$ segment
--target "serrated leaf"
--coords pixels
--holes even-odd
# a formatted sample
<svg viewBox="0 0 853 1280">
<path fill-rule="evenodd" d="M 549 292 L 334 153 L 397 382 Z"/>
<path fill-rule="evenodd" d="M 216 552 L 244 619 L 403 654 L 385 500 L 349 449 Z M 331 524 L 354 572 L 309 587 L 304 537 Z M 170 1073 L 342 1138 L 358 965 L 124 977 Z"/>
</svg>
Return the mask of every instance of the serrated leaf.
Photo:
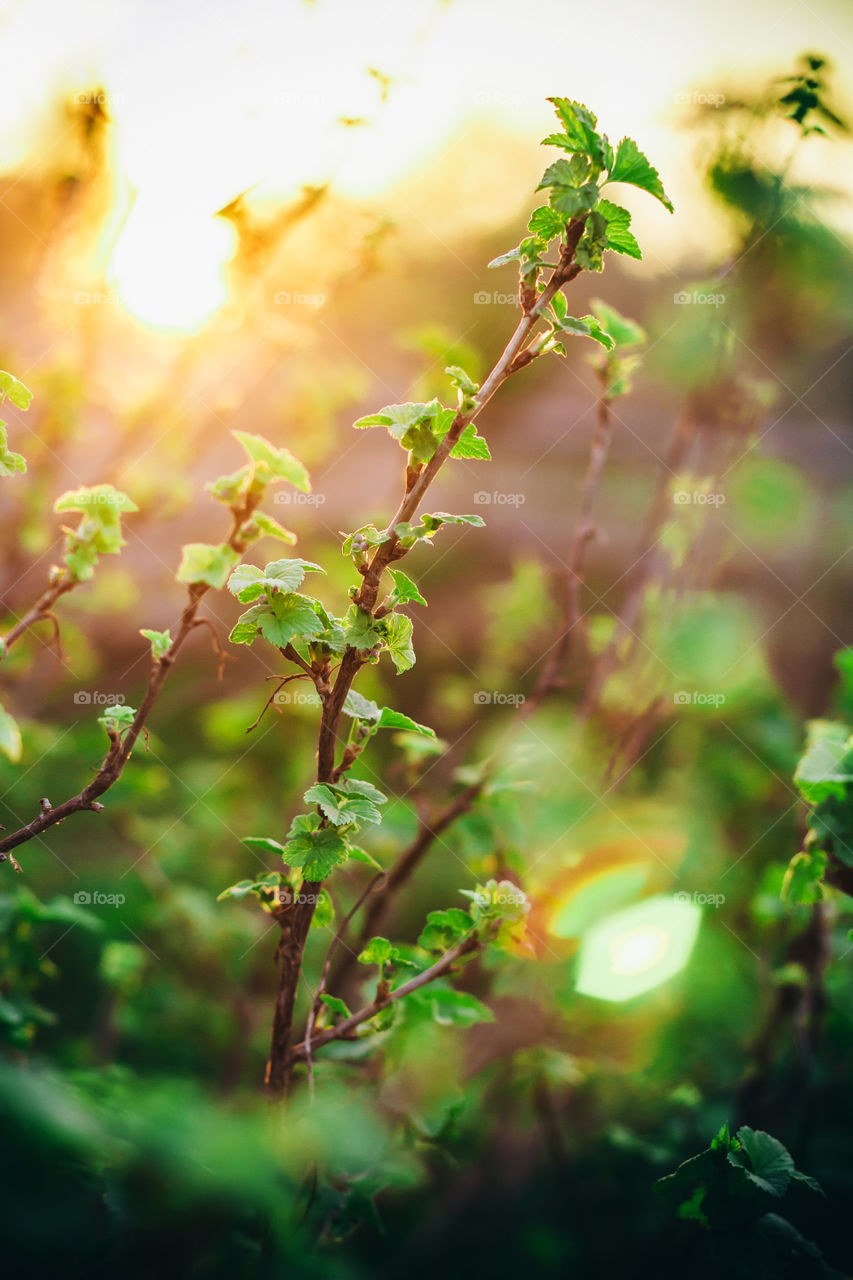
<svg viewBox="0 0 853 1280">
<path fill-rule="evenodd" d="M 589 315 L 579 318 L 566 315 L 554 321 L 556 329 L 578 336 L 590 337 L 608 350 L 612 350 L 615 344 L 613 339 L 602 327 L 595 315 Z"/>
<path fill-rule="evenodd" d="M 391 614 L 382 620 L 384 633 L 383 637 L 387 651 L 393 662 L 398 674 L 410 669 L 414 665 L 416 660 L 412 642 L 413 623 L 411 619 L 401 614 Z"/>
<path fill-rule="evenodd" d="M 387 796 L 379 788 L 368 782 L 360 779 L 345 777 L 335 784 L 339 789 L 349 794 L 357 794 L 368 798 L 375 804 L 379 805 L 387 803 Z"/>
<path fill-rule="evenodd" d="M 0 422 L 0 476 L 10 476 L 16 473 L 25 473 L 28 468 L 24 456 L 7 448 L 7 434 L 4 423 Z"/>
<path fill-rule="evenodd" d="M 363 964 L 374 965 L 382 965 L 390 961 L 392 956 L 392 945 L 388 939 L 378 936 L 370 940 L 358 956 L 358 961 Z"/>
<path fill-rule="evenodd" d="M 642 260 L 642 252 L 637 241 L 630 231 L 631 213 L 626 209 L 602 198 L 597 207 L 597 212 L 606 219 L 606 248 L 638 260 Z"/>
<path fill-rule="evenodd" d="M 324 625 L 314 606 L 315 602 L 296 593 L 281 593 L 268 596 L 266 603 L 257 603 L 241 615 L 230 636 L 232 643 L 252 643 L 260 633 L 274 647 L 283 648 L 298 638 L 311 640 L 324 632 Z"/>
<path fill-rule="evenodd" d="M 411 603 L 416 603 L 426 607 L 427 602 L 421 594 L 412 579 L 402 570 L 389 569 L 389 573 L 394 583 L 394 588 L 389 596 L 388 605 L 392 610 L 395 606 Z"/>
<path fill-rule="evenodd" d="M 307 493 L 311 493 L 311 485 L 307 470 L 299 460 L 286 448 L 274 446 L 262 436 L 241 431 L 232 431 L 232 435 L 242 445 L 252 463 L 255 479 L 262 485 L 283 481 L 287 481 L 300 490 Z"/>
<path fill-rule="evenodd" d="M 256 510 L 249 522 L 243 525 L 242 532 L 243 539 L 248 542 L 254 542 L 263 537 L 272 537 L 291 545 L 297 542 L 297 535 L 266 513 Z"/>
<path fill-rule="evenodd" d="M 297 558 L 280 560 L 267 564 L 264 569 L 248 564 L 239 564 L 228 579 L 228 588 L 242 603 L 250 603 L 264 595 L 282 592 L 295 592 L 302 584 L 307 572 L 326 573 L 320 565 Z"/>
<path fill-rule="evenodd" d="M 0 370 L 0 402 L 7 397 L 18 409 L 27 410 L 31 405 L 33 394 L 21 381 L 6 371 Z"/>
<path fill-rule="evenodd" d="M 347 611 L 342 621 L 343 625 L 345 643 L 357 649 L 371 649 L 383 638 L 371 613 L 353 604 Z"/>
<path fill-rule="evenodd" d="M 672 213 L 673 207 L 664 190 L 659 174 L 640 150 L 633 139 L 623 138 L 618 145 L 614 161 L 606 182 L 624 182 L 646 191 L 657 199 Z"/>
<path fill-rule="evenodd" d="M 334 867 L 345 861 L 348 851 L 346 842 L 333 827 L 313 830 L 295 829 L 293 824 L 284 847 L 283 858 L 288 865 L 301 866 L 304 881 L 319 881 L 325 879 Z"/>
<path fill-rule="evenodd" d="M 726 1158 L 731 1165 L 743 1168 L 751 1182 L 762 1190 L 779 1199 L 785 1192 L 794 1170 L 794 1161 L 782 1143 L 764 1131 L 755 1131 L 747 1126 L 738 1129 L 737 1137 L 742 1150 L 730 1149 Z"/>
<path fill-rule="evenodd" d="M 109 733 L 124 733 L 132 724 L 137 714 L 136 708 L 125 705 L 115 705 L 106 709 L 98 718 L 98 723 L 104 727 Z"/>
<path fill-rule="evenodd" d="M 352 688 L 348 693 L 343 706 L 344 713 L 352 717 L 370 722 L 379 719 L 380 709 L 376 703 L 366 698 Z"/>
<path fill-rule="evenodd" d="M 303 797 L 306 803 L 317 804 L 321 810 L 325 818 L 336 826 L 344 826 L 361 822 L 381 823 L 381 815 L 374 803 L 366 796 L 357 792 L 347 793 L 337 787 L 327 784 L 316 784 L 306 790 Z"/>
<path fill-rule="evenodd" d="M 566 226 L 566 220 L 554 209 L 548 205 L 544 205 L 534 210 L 528 223 L 529 230 L 542 240 L 547 242 L 564 233 Z"/>
<path fill-rule="evenodd" d="M 378 729 L 397 729 L 409 731 L 434 739 L 436 738 L 435 731 L 429 727 L 418 722 L 401 712 L 385 707 L 381 711 L 377 725 Z"/>
<path fill-rule="evenodd" d="M 229 573 L 239 561 L 239 553 L 226 543 L 216 544 L 190 543 L 183 546 L 181 562 L 176 575 L 178 581 L 190 585 L 203 582 L 216 590 L 225 586 Z"/>
</svg>

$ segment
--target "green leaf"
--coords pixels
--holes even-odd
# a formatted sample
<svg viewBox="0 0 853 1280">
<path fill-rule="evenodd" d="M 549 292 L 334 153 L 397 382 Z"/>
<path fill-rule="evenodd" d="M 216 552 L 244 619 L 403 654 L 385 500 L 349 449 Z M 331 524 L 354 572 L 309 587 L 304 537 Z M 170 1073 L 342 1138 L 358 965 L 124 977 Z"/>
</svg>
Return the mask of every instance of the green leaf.
<svg viewBox="0 0 853 1280">
<path fill-rule="evenodd" d="M 853 783 L 853 753 L 847 727 L 826 721 L 812 721 L 809 726 L 808 746 L 796 768 L 794 779 L 801 793 L 809 803 L 816 804 L 830 796 L 844 799 L 846 787 Z"/>
<path fill-rule="evenodd" d="M 777 1198 L 781 1197 L 787 1189 L 794 1169 L 794 1161 L 783 1144 L 766 1132 L 754 1130 L 745 1126 L 738 1130 L 737 1137 L 742 1150 L 730 1149 L 726 1158 L 731 1165 L 743 1168 L 751 1182 L 762 1190 Z"/>
<path fill-rule="evenodd" d="M 822 900 L 823 894 L 822 887 L 827 861 L 827 854 L 821 850 L 801 851 L 792 858 L 786 871 L 782 886 L 781 897 L 790 904 L 812 904 Z"/>
<path fill-rule="evenodd" d="M 390 535 L 377 529 L 375 525 L 369 524 L 345 536 L 342 546 L 342 554 L 348 555 L 365 550 L 369 546 L 379 545 L 390 540 Z"/>
<path fill-rule="evenodd" d="M 431 987 L 423 993 L 431 1009 L 433 1020 L 440 1025 L 465 1027 L 484 1022 L 495 1022 L 495 1017 L 491 1009 L 470 993 L 449 989 Z"/>
<path fill-rule="evenodd" d="M 263 570 L 254 565 L 240 564 L 233 572 L 228 582 L 228 588 L 242 603 L 249 603 L 258 599 L 263 595 L 296 591 L 303 583 L 306 573 L 311 571 L 325 573 L 322 567 L 312 562 L 296 558 L 279 560 L 268 564 Z"/>
<path fill-rule="evenodd" d="M 606 219 L 606 248 L 639 260 L 643 258 L 637 241 L 630 231 L 631 215 L 627 209 L 602 199 L 597 208 L 597 212 Z"/>
<path fill-rule="evenodd" d="M 616 348 L 627 348 L 641 345 L 647 342 L 647 334 L 636 322 L 627 318 L 610 305 L 598 299 L 592 299 L 590 305 L 601 326 L 610 336 L 613 340 Z"/>
<path fill-rule="evenodd" d="M 597 118 L 586 106 L 576 101 L 560 97 L 551 97 L 546 100 L 552 103 L 563 130 L 563 135 L 550 135 L 546 141 L 547 145 L 559 145 L 570 151 L 588 156 L 596 165 L 602 165 L 608 158 L 609 145 L 596 131 Z"/>
<path fill-rule="evenodd" d="M 487 443 L 484 438 L 478 435 L 475 425 L 472 421 L 466 425 L 456 443 L 450 451 L 450 457 L 456 459 L 491 460 L 491 455 Z M 438 441 L 442 441 L 456 418 L 456 413 L 452 409 L 447 409 L 438 414 L 432 426 L 433 433 Z"/>
<path fill-rule="evenodd" d="M 380 710 L 376 703 L 364 697 L 352 688 L 348 693 L 343 706 L 343 712 L 352 717 L 367 721 L 374 721 L 379 718 Z"/>
<path fill-rule="evenodd" d="M 661 202 L 668 211 L 673 212 L 673 206 L 665 192 L 658 172 L 639 149 L 635 141 L 624 137 L 618 146 L 614 162 L 607 179 L 607 183 L 618 182 L 628 183 L 648 192 Z"/>
<path fill-rule="evenodd" d="M 111 523 L 122 513 L 138 512 L 139 508 L 127 495 L 109 483 L 67 491 L 58 498 L 54 505 L 54 512 L 77 511 L 83 513 L 101 522 Z"/>
<path fill-rule="evenodd" d="M 356 792 L 348 794 L 341 788 L 327 784 L 316 784 L 306 790 L 303 797 L 306 802 L 318 805 L 326 819 L 336 826 L 344 826 L 361 822 L 381 823 L 381 815 L 374 803 L 366 795 Z"/>
<path fill-rule="evenodd" d="M 334 867 L 345 861 L 348 850 L 346 842 L 334 828 L 306 829 L 295 822 L 291 827 L 282 856 L 288 865 L 301 866 L 304 881 L 319 881 L 325 879 Z"/>
<path fill-rule="evenodd" d="M 183 547 L 181 562 L 176 575 L 178 581 L 189 585 L 203 583 L 215 589 L 224 587 L 230 572 L 239 560 L 239 553 L 226 543 L 216 544 L 190 543 Z"/>
<path fill-rule="evenodd" d="M 396 525 L 395 530 L 396 535 L 403 545 L 410 546 L 419 540 L 431 540 L 435 533 L 445 524 L 467 524 L 479 527 L 483 527 L 485 523 L 480 515 L 452 515 L 447 513 L 439 512 L 422 516 L 419 524 L 413 524 L 409 522 L 402 522 Z"/>
<path fill-rule="evenodd" d="M 232 898 L 239 899 L 244 897 L 252 891 L 254 887 L 254 881 L 245 879 L 230 886 L 217 895 L 217 901 L 221 901 L 227 898 Z"/>
<path fill-rule="evenodd" d="M 587 217 L 583 234 L 578 244 L 575 256 L 577 261 L 584 269 L 597 272 L 603 270 L 603 254 L 607 246 L 607 223 L 603 216 L 597 211 L 593 211 Z"/>
<path fill-rule="evenodd" d="M 394 583 L 394 587 L 388 598 L 388 606 L 391 610 L 399 605 L 414 603 L 426 606 L 427 602 L 420 593 L 416 585 L 408 575 L 401 570 L 389 569 L 389 573 Z"/>
<path fill-rule="evenodd" d="M 410 731 L 429 738 L 435 739 L 436 735 L 434 730 L 427 726 L 417 722 L 401 712 L 386 707 L 381 710 L 377 726 L 380 729 L 397 729 Z"/>
<path fill-rule="evenodd" d="M 0 705 L 0 751 L 13 763 L 18 763 L 22 753 L 22 740 L 19 727 L 13 716 Z"/>
<path fill-rule="evenodd" d="M 241 536 L 247 542 L 255 542 L 264 537 L 272 537 L 291 545 L 297 541 L 296 535 L 269 515 L 260 511 L 256 511 L 249 522 L 243 525 Z"/>
<path fill-rule="evenodd" d="M 32 401 L 33 394 L 24 384 L 8 372 L 0 370 L 0 402 L 7 397 L 18 409 L 28 410 Z"/>
<path fill-rule="evenodd" d="M 427 922 L 418 939 L 418 944 L 426 950 L 443 952 L 451 948 L 458 940 L 474 930 L 475 922 L 469 913 L 458 908 L 430 912 L 427 917 Z"/>
<path fill-rule="evenodd" d="M 311 493 L 311 486 L 309 476 L 303 464 L 287 449 L 274 446 L 262 436 L 241 431 L 231 431 L 233 435 L 246 451 L 253 468 L 254 479 L 260 486 L 285 480 L 303 492 Z"/>
<path fill-rule="evenodd" d="M 333 1014 L 345 1019 L 351 1016 L 351 1012 L 345 1002 L 340 998 L 325 993 L 320 996 L 321 1001 L 329 1010 Z"/>
<path fill-rule="evenodd" d="M 243 843 L 252 848 L 264 853 L 270 853 L 283 857 L 285 852 L 284 845 L 274 839 L 267 837 L 251 837 L 243 837 Z"/>
<path fill-rule="evenodd" d="M 352 846 L 349 849 L 349 858 L 353 860 L 361 862 L 371 867 L 376 870 L 383 870 L 382 865 L 369 853 L 360 847 Z"/>
<path fill-rule="evenodd" d="M 335 784 L 338 789 L 348 794 L 357 794 L 368 798 L 375 804 L 379 805 L 387 803 L 387 796 L 377 787 L 366 781 L 349 777 L 347 777 Z"/>
<path fill-rule="evenodd" d="M 578 336 L 590 337 L 608 350 L 612 350 L 615 344 L 613 338 L 602 327 L 595 315 L 589 315 L 579 318 L 566 315 L 554 322 L 555 329 Z"/>
<path fill-rule="evenodd" d="M 117 554 L 125 544 L 121 531 L 121 517 L 123 513 L 139 510 L 129 497 L 109 484 L 70 490 L 61 495 L 53 505 L 56 512 L 76 511 L 81 513 L 81 520 L 75 529 L 65 528 L 66 534 L 64 560 L 72 574 L 80 581 L 90 578 L 100 553 Z"/>
<path fill-rule="evenodd" d="M 358 962 L 368 965 L 383 965 L 392 959 L 392 946 L 389 940 L 383 937 L 377 936 L 370 940 L 358 956 Z"/>
<path fill-rule="evenodd" d="M 346 611 L 343 621 L 345 643 L 357 649 L 371 649 L 382 639 L 381 633 L 376 622 L 370 613 L 354 604 Z"/>
<path fill-rule="evenodd" d="M 8 449 L 7 444 L 7 435 L 5 424 L 0 421 L 0 476 L 9 476 L 19 472 L 24 473 L 27 469 L 26 459 L 22 455 Z"/>
<path fill-rule="evenodd" d="M 130 728 L 137 714 L 136 708 L 124 705 L 114 705 L 105 710 L 98 718 L 98 723 L 104 727 L 109 733 L 118 733 L 122 734 Z"/>
<path fill-rule="evenodd" d="M 398 674 L 410 669 L 415 663 L 416 658 L 412 644 L 413 623 L 411 619 L 401 614 L 393 613 L 382 619 L 385 645 L 388 653 L 394 664 Z"/>
<path fill-rule="evenodd" d="M 355 428 L 362 429 L 378 426 L 385 426 L 390 435 L 412 454 L 414 461 L 427 462 L 435 451 L 438 441 L 433 429 L 437 416 L 448 412 L 436 398 L 428 403 L 416 402 L 388 405 L 376 413 L 360 418 L 353 424 Z"/>
<path fill-rule="evenodd" d="M 531 216 L 528 225 L 529 230 L 542 240 L 547 242 L 564 233 L 566 226 L 566 219 L 560 215 L 557 211 L 548 205 L 543 205 L 536 209 Z"/>
<path fill-rule="evenodd" d="M 268 597 L 267 602 L 256 604 L 240 616 L 230 636 L 231 642 L 251 644 L 260 634 L 272 645 L 281 648 L 298 638 L 310 640 L 322 634 L 324 630 L 324 625 L 316 610 L 314 601 L 296 593 L 278 593 Z"/>
<path fill-rule="evenodd" d="M 151 648 L 152 660 L 156 663 L 166 656 L 172 644 L 172 640 L 169 628 L 164 631 L 159 631 L 147 629 L 141 629 L 140 634 L 150 642 Z"/>
</svg>

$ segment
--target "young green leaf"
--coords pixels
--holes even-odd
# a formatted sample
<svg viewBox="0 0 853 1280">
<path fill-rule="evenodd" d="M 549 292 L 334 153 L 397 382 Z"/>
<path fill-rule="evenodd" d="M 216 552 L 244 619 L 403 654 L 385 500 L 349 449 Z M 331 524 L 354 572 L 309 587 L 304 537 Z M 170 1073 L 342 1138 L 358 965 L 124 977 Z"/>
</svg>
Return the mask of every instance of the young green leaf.
<svg viewBox="0 0 853 1280">
<path fill-rule="evenodd" d="M 370 940 L 357 957 L 359 962 L 368 965 L 383 965 L 392 959 L 392 945 L 388 939 L 378 936 Z"/>
<path fill-rule="evenodd" d="M 239 564 L 228 579 L 228 588 L 242 603 L 248 603 L 258 600 L 261 596 L 284 592 L 295 592 L 302 584 L 307 572 L 325 573 L 324 569 L 317 564 L 300 559 L 283 559 L 268 564 L 263 570 L 252 564 Z"/>
<path fill-rule="evenodd" d="M 324 634 L 324 624 L 317 611 L 316 602 L 307 597 L 290 592 L 271 594 L 265 602 L 252 605 L 238 620 L 230 636 L 231 642 L 250 644 L 261 634 L 274 647 L 283 648 L 296 639 L 310 640 Z"/>
<path fill-rule="evenodd" d="M 176 576 L 178 581 L 189 585 L 203 583 L 215 589 L 219 589 L 225 586 L 229 573 L 239 561 L 239 553 L 226 543 L 216 544 L 190 543 L 183 546 L 182 557 Z"/>
<path fill-rule="evenodd" d="M 382 619 L 383 637 L 387 650 L 394 664 L 398 674 L 410 669 L 415 663 L 416 658 L 412 644 L 413 623 L 411 619 L 401 614 L 393 613 Z"/>
<path fill-rule="evenodd" d="M 415 603 L 426 606 L 427 602 L 420 593 L 416 585 L 408 575 L 402 571 L 391 568 L 389 573 L 394 583 L 394 587 L 388 598 L 388 608 L 392 609 L 400 605 Z"/>
<path fill-rule="evenodd" d="M 615 159 L 607 179 L 607 183 L 620 182 L 627 183 L 646 191 L 660 201 L 669 212 L 673 213 L 673 206 L 665 192 L 658 172 L 639 149 L 635 141 L 629 138 L 623 138 L 617 148 Z"/>
<path fill-rule="evenodd" d="M 27 466 L 25 458 L 19 453 L 9 450 L 7 446 L 7 433 L 4 422 L 0 421 L 0 476 L 10 476 L 18 472 L 26 472 Z"/>
<path fill-rule="evenodd" d="M 244 448 L 250 460 L 255 481 L 263 486 L 285 480 L 303 492 L 310 493 L 311 488 L 309 476 L 303 464 L 287 449 L 274 446 L 262 436 L 241 431 L 232 431 L 232 434 Z"/>
<path fill-rule="evenodd" d="M 602 198 L 596 210 L 606 221 L 606 248 L 638 260 L 642 259 L 642 253 L 637 241 L 630 231 L 631 213 L 626 209 Z"/>
<path fill-rule="evenodd" d="M 7 398 L 18 408 L 26 411 L 31 405 L 33 394 L 22 382 L 8 372 L 0 370 L 0 403 Z"/>
<path fill-rule="evenodd" d="M 418 722 L 398 711 L 386 707 L 381 710 L 377 725 L 378 729 L 396 729 L 410 731 L 434 739 L 436 735 L 434 730 L 429 727 Z"/>
<path fill-rule="evenodd" d="M 253 543 L 264 537 L 272 537 L 291 545 L 297 541 L 296 535 L 273 518 L 264 512 L 256 511 L 248 522 L 243 525 L 241 536 L 246 543 Z"/>
<path fill-rule="evenodd" d="M 140 634 L 150 642 L 152 658 L 155 663 L 159 662 L 165 657 L 172 645 L 172 640 L 169 629 L 161 631 L 146 629 L 141 629 Z"/>
<path fill-rule="evenodd" d="M 117 733 L 122 734 L 130 728 L 137 714 L 136 709 L 126 705 L 114 705 L 107 708 L 98 718 L 98 722 L 110 733 Z"/>
<path fill-rule="evenodd" d="M 304 792 L 304 800 L 308 803 L 317 804 L 326 819 L 336 826 L 344 826 L 361 822 L 381 823 L 381 815 L 374 803 L 365 795 L 357 793 L 347 794 L 343 790 L 328 784 L 315 784 Z"/>
<path fill-rule="evenodd" d="M 348 693 L 343 706 L 344 713 L 352 717 L 370 722 L 379 719 L 380 709 L 376 703 L 366 698 L 352 688 Z"/>
<path fill-rule="evenodd" d="M 317 881 L 325 879 L 334 867 L 345 861 L 348 850 L 346 842 L 333 827 L 303 830 L 294 823 L 288 836 L 282 856 L 285 862 L 292 866 L 301 866 L 304 881 Z"/>
</svg>

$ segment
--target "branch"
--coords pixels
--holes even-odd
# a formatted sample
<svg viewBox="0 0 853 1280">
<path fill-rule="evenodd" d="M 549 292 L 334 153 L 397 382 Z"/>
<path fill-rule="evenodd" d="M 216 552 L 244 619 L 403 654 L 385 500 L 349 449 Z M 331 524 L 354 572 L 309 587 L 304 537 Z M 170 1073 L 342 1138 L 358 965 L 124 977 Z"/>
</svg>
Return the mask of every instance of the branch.
<svg viewBox="0 0 853 1280">
<path fill-rule="evenodd" d="M 206 583 L 195 583 L 188 587 L 188 600 L 182 615 L 178 631 L 167 653 L 153 665 L 144 697 L 132 723 L 123 735 L 117 732 L 110 734 L 111 745 L 94 779 L 76 795 L 56 806 L 43 806 L 38 816 L 29 823 L 0 840 L 0 862 L 6 861 L 11 851 L 74 813 L 85 811 L 101 812 L 104 806 L 97 801 L 119 778 L 161 692 L 177 654 L 184 642 L 198 624 L 197 613 L 202 599 L 210 589 Z M 232 527 L 227 540 L 229 546 L 242 555 L 246 545 L 240 536 L 244 524 L 250 519 L 258 500 L 247 499 L 243 507 L 234 510 Z M 12 859 L 15 869 L 20 871 L 20 866 Z"/>
<path fill-rule="evenodd" d="M 307 1057 L 325 1044 L 344 1038 L 350 1038 L 350 1034 L 357 1027 L 408 994 L 445 975 L 462 956 L 480 950 L 482 945 L 476 935 L 469 935 L 431 966 L 382 998 L 374 1001 L 332 1028 L 322 1032 L 309 1041 L 305 1040 L 291 1049 L 288 1057 L 291 1062 Z"/>
<path fill-rule="evenodd" d="M 25 613 L 0 642 L 0 659 L 2 659 L 14 643 L 33 625 L 44 620 L 52 621 L 54 628 L 54 635 L 58 644 L 59 634 L 58 622 L 52 611 L 54 606 L 60 597 L 79 585 L 79 580 L 71 575 L 66 570 L 62 570 L 48 587 L 36 603 Z"/>
</svg>

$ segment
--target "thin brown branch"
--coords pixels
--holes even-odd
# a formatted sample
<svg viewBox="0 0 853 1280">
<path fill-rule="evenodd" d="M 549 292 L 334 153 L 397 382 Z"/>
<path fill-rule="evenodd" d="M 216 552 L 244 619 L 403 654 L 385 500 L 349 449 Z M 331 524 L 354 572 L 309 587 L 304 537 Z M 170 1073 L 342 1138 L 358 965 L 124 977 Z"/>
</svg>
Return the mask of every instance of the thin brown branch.
<svg viewBox="0 0 853 1280">
<path fill-rule="evenodd" d="M 456 962 L 464 956 L 479 950 L 482 945 L 476 935 L 469 935 L 427 969 L 384 996 L 375 1000 L 335 1026 L 320 1033 L 309 1042 L 305 1040 L 290 1050 L 289 1057 L 291 1063 L 304 1058 L 326 1044 L 339 1039 L 350 1038 L 357 1027 L 405 996 L 450 972 Z"/>
</svg>

